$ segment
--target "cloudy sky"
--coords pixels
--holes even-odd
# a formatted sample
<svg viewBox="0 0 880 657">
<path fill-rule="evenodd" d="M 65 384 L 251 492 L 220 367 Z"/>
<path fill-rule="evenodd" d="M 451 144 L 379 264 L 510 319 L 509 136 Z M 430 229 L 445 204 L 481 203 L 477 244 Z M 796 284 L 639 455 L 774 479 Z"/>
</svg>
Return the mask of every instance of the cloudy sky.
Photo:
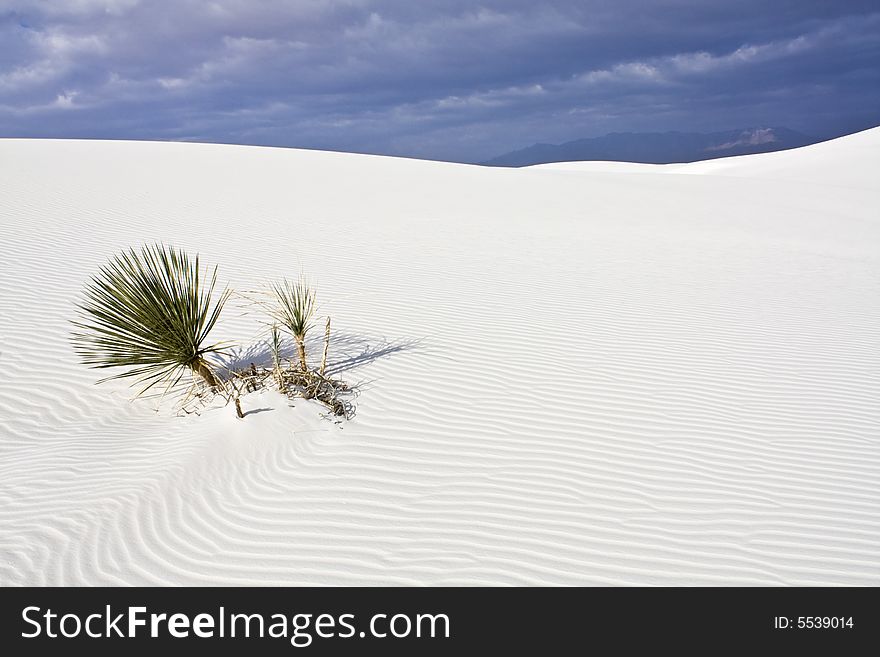
<svg viewBox="0 0 880 657">
<path fill-rule="evenodd" d="M 476 162 L 538 141 L 555 143 L 617 131 L 713 130 L 782 125 L 822 138 L 880 125 L 880 4 L 875 0 L 555 0 L 213 0 L 0 0 L 0 137 L 67 137 L 178 140 L 307 147 Z"/>
</svg>

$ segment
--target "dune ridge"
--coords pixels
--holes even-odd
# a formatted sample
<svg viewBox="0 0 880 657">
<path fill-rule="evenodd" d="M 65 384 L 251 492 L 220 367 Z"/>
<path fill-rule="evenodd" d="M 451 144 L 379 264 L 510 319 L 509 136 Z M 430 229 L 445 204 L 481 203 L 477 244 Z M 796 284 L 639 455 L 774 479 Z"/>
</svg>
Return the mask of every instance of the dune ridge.
<svg viewBox="0 0 880 657">
<path fill-rule="evenodd" d="M 325 152 L 178 143 L 0 140 L 0 244 L 0 585 L 256 584 L 451 585 L 513 584 L 880 585 L 880 271 L 880 185 L 872 173 L 880 162 L 880 129 L 794 151 L 653 168 L 598 164 L 502 169 Z M 244 291 L 304 270 L 316 280 L 321 310 L 334 316 L 330 370 L 361 387 L 355 420 L 339 424 L 322 417 L 322 406 L 267 392 L 244 397 L 245 420 L 237 421 L 231 407 L 177 419 L 118 384 L 93 385 L 100 374 L 77 363 L 67 338 L 81 285 L 114 251 L 154 239 L 181 246 L 220 266 L 220 280 Z M 260 351 L 260 320 L 239 300 L 221 317 L 217 336 Z"/>
</svg>

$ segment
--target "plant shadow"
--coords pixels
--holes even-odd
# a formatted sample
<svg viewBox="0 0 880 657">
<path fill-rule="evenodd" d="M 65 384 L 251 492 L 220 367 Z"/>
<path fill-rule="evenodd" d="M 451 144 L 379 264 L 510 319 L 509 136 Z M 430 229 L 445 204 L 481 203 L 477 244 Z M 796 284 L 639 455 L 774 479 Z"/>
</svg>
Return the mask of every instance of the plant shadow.
<svg viewBox="0 0 880 657">
<path fill-rule="evenodd" d="M 385 337 L 376 338 L 357 334 L 340 332 L 331 334 L 327 364 L 326 375 L 333 376 L 354 370 L 377 360 L 386 358 L 394 354 L 418 348 L 423 340 L 417 339 L 402 339 L 390 340 Z M 248 346 L 230 349 L 219 355 L 217 365 L 222 369 L 228 371 L 238 371 L 249 368 L 252 364 L 258 368 L 270 368 L 274 366 L 269 338 Z M 314 330 L 315 335 L 306 339 L 306 347 L 310 366 L 314 367 L 318 365 L 323 349 L 323 333 Z M 282 342 L 280 353 L 282 360 L 297 362 L 295 345 L 293 339 L 285 338 Z"/>
<path fill-rule="evenodd" d="M 273 408 L 269 407 L 261 407 L 244 412 L 244 417 L 264 412 L 268 412 L 274 410 Z"/>
</svg>

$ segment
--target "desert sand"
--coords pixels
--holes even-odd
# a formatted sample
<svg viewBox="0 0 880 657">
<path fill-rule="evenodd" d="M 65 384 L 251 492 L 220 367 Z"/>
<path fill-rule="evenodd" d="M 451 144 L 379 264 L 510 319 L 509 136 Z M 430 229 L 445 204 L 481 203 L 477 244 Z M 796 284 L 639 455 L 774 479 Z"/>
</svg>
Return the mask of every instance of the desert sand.
<svg viewBox="0 0 880 657">
<path fill-rule="evenodd" d="M 684 165 L 567 164 L 505 169 L 329 152 L 200 144 L 0 139 L 0 585 L 336 584 L 361 585 L 880 585 L 880 128 L 803 149 Z M 304 272 L 316 283 L 321 314 L 333 315 L 330 372 L 360 386 L 356 417 L 337 424 L 318 403 L 265 392 L 245 396 L 243 421 L 227 406 L 180 418 L 119 382 L 94 385 L 101 373 L 79 364 L 68 339 L 77 299 L 86 280 L 117 251 L 154 240 L 180 246 L 217 265 L 221 282 L 243 291 Z M 265 335 L 251 308 L 233 301 L 222 316 L 215 336 L 241 345 L 229 359 L 258 358 Z M 317 358 L 322 330 L 317 328 L 310 353 Z"/>
</svg>

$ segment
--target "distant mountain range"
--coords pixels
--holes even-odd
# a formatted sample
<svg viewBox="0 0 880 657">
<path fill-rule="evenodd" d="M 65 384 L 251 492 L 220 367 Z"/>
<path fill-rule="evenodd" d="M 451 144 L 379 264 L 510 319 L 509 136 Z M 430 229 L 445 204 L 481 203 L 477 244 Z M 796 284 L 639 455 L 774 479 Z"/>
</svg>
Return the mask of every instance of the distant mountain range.
<svg viewBox="0 0 880 657">
<path fill-rule="evenodd" d="M 505 154 L 483 163 L 492 166 L 516 167 L 555 162 L 578 161 L 618 161 L 659 164 L 697 161 L 739 155 L 768 152 L 805 146 L 819 141 L 798 132 L 782 127 L 752 128 L 710 133 L 667 132 L 663 133 L 613 133 L 600 137 L 576 140 L 557 145 L 541 143 Z"/>
</svg>

